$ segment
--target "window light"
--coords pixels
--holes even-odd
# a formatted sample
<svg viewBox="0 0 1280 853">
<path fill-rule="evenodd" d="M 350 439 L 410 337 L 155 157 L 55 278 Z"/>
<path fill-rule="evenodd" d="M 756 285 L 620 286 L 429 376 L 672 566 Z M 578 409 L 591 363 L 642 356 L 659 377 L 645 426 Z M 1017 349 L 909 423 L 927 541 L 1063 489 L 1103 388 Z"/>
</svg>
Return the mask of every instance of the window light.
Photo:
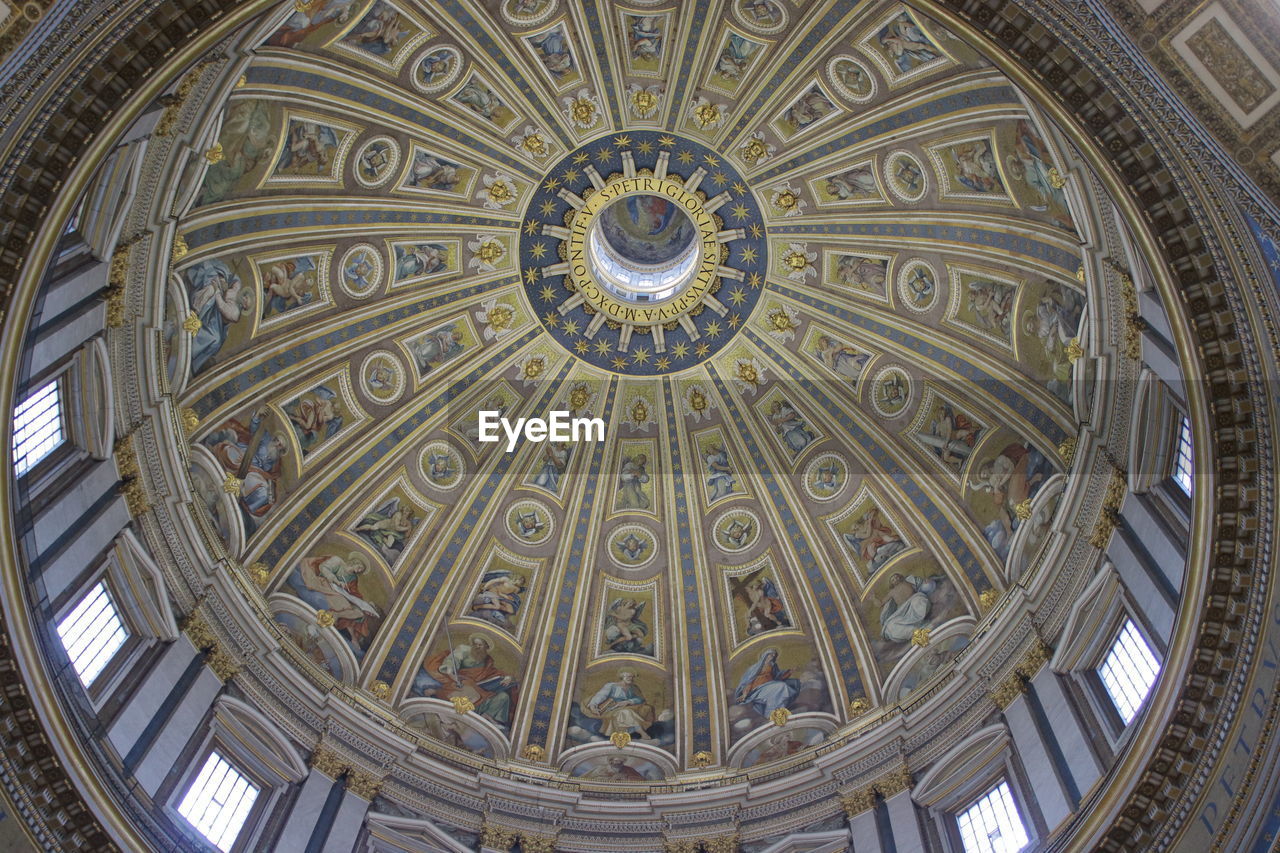
<svg viewBox="0 0 1280 853">
<path fill-rule="evenodd" d="M 1181 417 L 1177 448 L 1174 459 L 1172 477 L 1185 494 L 1191 495 L 1192 487 L 1191 431 L 1188 418 Z"/>
<path fill-rule="evenodd" d="M 1014 803 L 1007 782 L 1003 781 L 990 790 L 959 815 L 958 821 L 961 838 L 966 853 L 1013 853 L 1023 848 L 1029 841 L 1025 828 Z"/>
<path fill-rule="evenodd" d="M 22 476 L 59 446 L 64 440 L 59 382 L 55 379 L 32 393 L 17 406 L 14 417 L 13 450 L 16 476 Z"/>
<path fill-rule="evenodd" d="M 100 582 L 57 624 L 57 632 L 75 670 L 86 687 L 90 685 L 124 643 L 129 635 L 104 584 Z"/>
<path fill-rule="evenodd" d="M 239 772 L 215 750 L 209 756 L 203 767 L 191 785 L 178 808 L 179 813 L 220 850 L 229 851 L 237 838 L 259 793 L 259 788 Z"/>
<path fill-rule="evenodd" d="M 1098 671 L 1104 685 L 1126 725 L 1136 717 L 1139 708 L 1154 684 L 1159 671 L 1159 664 L 1149 646 L 1131 620 L 1126 619 L 1109 652 Z"/>
</svg>

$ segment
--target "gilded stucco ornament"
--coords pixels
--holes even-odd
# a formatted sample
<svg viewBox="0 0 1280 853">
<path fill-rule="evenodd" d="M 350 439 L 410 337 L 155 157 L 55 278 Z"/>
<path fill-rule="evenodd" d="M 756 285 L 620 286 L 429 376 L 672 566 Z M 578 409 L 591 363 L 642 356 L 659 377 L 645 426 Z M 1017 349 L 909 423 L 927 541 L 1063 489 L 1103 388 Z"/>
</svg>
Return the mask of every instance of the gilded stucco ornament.
<svg viewBox="0 0 1280 853">
<path fill-rule="evenodd" d="M 317 746 L 310 756 L 309 766 L 331 779 L 336 779 L 343 775 L 347 769 L 346 764 L 338 754 L 331 748 L 322 744 Z"/>
<path fill-rule="evenodd" d="M 383 781 L 381 776 L 361 770 L 353 769 L 346 775 L 346 789 L 356 796 L 367 801 L 372 801 L 377 795 L 381 788 Z"/>
<path fill-rule="evenodd" d="M 510 850 L 519 836 L 518 830 L 487 823 L 482 827 L 481 838 L 481 843 L 483 847 L 504 853 Z"/>
</svg>

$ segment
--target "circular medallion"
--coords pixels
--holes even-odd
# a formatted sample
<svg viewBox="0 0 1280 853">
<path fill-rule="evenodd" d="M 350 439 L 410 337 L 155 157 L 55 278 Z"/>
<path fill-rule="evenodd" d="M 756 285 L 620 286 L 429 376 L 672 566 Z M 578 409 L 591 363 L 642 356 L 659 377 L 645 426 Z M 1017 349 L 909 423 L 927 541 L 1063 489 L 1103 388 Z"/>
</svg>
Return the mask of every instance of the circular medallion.
<svg viewBox="0 0 1280 853">
<path fill-rule="evenodd" d="M 545 542 L 551 535 L 554 529 L 554 518 L 544 505 L 535 501 L 523 501 L 513 505 L 507 512 L 506 517 L 507 528 L 516 541 L 526 544 L 535 545 Z"/>
<path fill-rule="evenodd" d="M 619 527 L 609 538 L 609 552 L 611 557 L 619 566 L 629 569 L 640 568 L 652 562 L 656 555 L 656 537 L 649 529 L 641 525 L 631 524 Z"/>
<path fill-rule="evenodd" d="M 768 262 L 763 217 L 744 180 L 717 153 L 698 143 L 656 131 L 632 131 L 625 135 L 602 138 L 569 154 L 551 169 L 528 207 L 520 244 L 520 260 L 527 294 L 547 332 L 575 356 L 612 372 L 639 375 L 671 374 L 705 361 L 722 348 L 746 322 L 758 300 Z"/>
<path fill-rule="evenodd" d="M 525 27 L 539 24 L 551 18 L 558 9 L 558 0 L 502 0 L 500 7 L 502 17 L 510 24 L 517 27 Z"/>
<path fill-rule="evenodd" d="M 826 453 L 815 458 L 806 467 L 804 475 L 804 489 L 811 499 L 822 502 L 831 500 L 838 496 L 846 485 L 849 475 L 848 463 L 843 456 L 833 453 Z"/>
<path fill-rule="evenodd" d="M 405 374 L 401 362 L 389 352 L 377 351 L 366 357 L 361 364 L 359 371 L 359 387 L 374 403 L 389 404 L 399 398 L 405 387 Z"/>
<path fill-rule="evenodd" d="M 425 94 L 432 94 L 443 90 L 450 86 L 460 75 L 464 62 L 458 49 L 450 45 L 439 45 L 428 48 L 419 58 L 414 60 L 411 66 L 411 79 L 414 87 Z"/>
<path fill-rule="evenodd" d="M 937 276 L 933 268 L 928 262 L 918 259 L 914 259 L 903 265 L 898 277 L 898 294 L 907 308 L 918 313 L 928 312 L 936 303 L 938 296 Z"/>
<path fill-rule="evenodd" d="M 912 394 L 911 378 L 899 367 L 889 367 L 876 373 L 872 386 L 872 401 L 874 409 L 884 417 L 894 417 L 902 413 L 909 405 Z"/>
<path fill-rule="evenodd" d="M 344 292 L 357 299 L 365 298 L 373 294 L 381 284 L 383 268 L 383 260 L 376 248 L 369 244 L 358 244 L 347 251 L 338 267 L 337 273 L 340 287 Z"/>
<path fill-rule="evenodd" d="M 365 143 L 359 151 L 353 162 L 353 169 L 356 180 L 362 187 L 373 188 L 380 186 L 390 178 L 399 162 L 400 156 L 399 145 L 389 136 L 379 136 Z"/>
<path fill-rule="evenodd" d="M 420 454 L 420 464 L 424 477 L 435 487 L 442 490 L 451 490 L 461 483 L 465 470 L 464 463 L 461 454 L 447 442 L 437 441 L 428 444 Z"/>
<path fill-rule="evenodd" d="M 788 16 L 783 3 L 778 0 L 732 0 L 734 16 L 748 29 L 759 34 L 777 34 L 787 26 Z"/>
<path fill-rule="evenodd" d="M 860 104 L 870 101 L 874 96 L 877 88 L 875 79 L 863 63 L 847 54 L 833 58 L 827 65 L 827 75 L 837 93 L 842 97 L 852 102 Z"/>
<path fill-rule="evenodd" d="M 749 510 L 737 508 L 723 512 L 713 524 L 713 540 L 719 549 L 727 553 L 738 553 L 746 550 L 756 543 L 759 537 L 760 525 L 758 517 Z"/>
<path fill-rule="evenodd" d="M 894 195 L 904 202 L 916 202 L 923 198 L 928 189 L 928 181 L 927 172 L 915 156 L 905 151 L 897 151 L 890 154 L 884 162 L 884 176 L 887 184 Z"/>
</svg>

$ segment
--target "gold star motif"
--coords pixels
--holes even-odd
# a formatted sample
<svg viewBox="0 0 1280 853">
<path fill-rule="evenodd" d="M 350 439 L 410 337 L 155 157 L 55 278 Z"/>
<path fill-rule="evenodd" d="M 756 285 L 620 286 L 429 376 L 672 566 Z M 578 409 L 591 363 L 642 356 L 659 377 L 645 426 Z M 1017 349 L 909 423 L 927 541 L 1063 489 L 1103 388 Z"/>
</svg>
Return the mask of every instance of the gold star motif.
<svg viewBox="0 0 1280 853">
<path fill-rule="evenodd" d="M 612 361 L 613 368 L 618 371 L 625 370 L 628 366 L 625 358 L 619 357 L 614 357 Z"/>
<path fill-rule="evenodd" d="M 571 168 L 564 173 L 564 182 L 571 183 L 577 180 L 579 173 L 576 169 Z M 583 154 L 584 158 L 585 154 Z"/>
<path fill-rule="evenodd" d="M 660 371 L 668 371 L 671 363 L 669 358 L 665 356 L 658 358 L 655 362 L 655 368 Z"/>
<path fill-rule="evenodd" d="M 553 214 L 556 206 L 555 202 L 549 199 L 544 199 L 540 206 L 540 211 L 543 216 L 549 216 Z"/>
<path fill-rule="evenodd" d="M 531 236 L 537 233 L 540 227 L 540 223 L 535 220 L 530 219 L 525 222 L 523 229 L 526 235 Z"/>
<path fill-rule="evenodd" d="M 632 357 L 636 364 L 642 364 L 648 361 L 650 354 L 646 347 L 640 347 L 633 353 Z"/>
<path fill-rule="evenodd" d="M 557 327 L 559 322 L 559 315 L 553 311 L 549 311 L 543 316 L 543 321 L 546 326 L 553 329 Z"/>
<path fill-rule="evenodd" d="M 580 338 L 575 342 L 574 347 L 575 351 L 579 354 L 585 354 L 589 351 L 590 347 L 588 343 L 585 339 Z"/>
<path fill-rule="evenodd" d="M 570 319 L 566 320 L 562 328 L 565 333 L 569 335 L 576 335 L 578 332 L 578 323 L 574 320 Z"/>
<path fill-rule="evenodd" d="M 722 333 L 722 328 L 719 322 L 713 320 L 707 324 L 704 330 L 705 334 L 713 339 L 718 337 Z"/>
<path fill-rule="evenodd" d="M 541 299 L 545 302 L 552 302 L 555 298 L 555 291 L 550 285 L 544 285 L 540 292 Z"/>
<path fill-rule="evenodd" d="M 581 151 L 573 156 L 573 163 L 579 165 L 586 163 L 588 160 L 588 155 L 585 151 Z"/>
<path fill-rule="evenodd" d="M 678 153 L 677 158 L 681 164 L 687 165 L 692 163 L 694 160 L 694 154 L 690 151 L 686 150 Z"/>
<path fill-rule="evenodd" d="M 530 248 L 531 255 L 536 259 L 540 259 L 544 257 L 546 253 L 546 245 L 540 241 L 533 244 Z"/>
<path fill-rule="evenodd" d="M 625 135 L 621 136 L 615 137 L 614 142 L 615 145 L 621 148 L 630 145 L 630 137 Z"/>
<path fill-rule="evenodd" d="M 747 295 L 740 287 L 734 289 L 729 295 L 731 302 L 735 305 L 740 305 L 747 299 Z"/>
<path fill-rule="evenodd" d="M 558 188 L 560 184 L 560 180 L 554 177 L 550 177 L 544 184 L 544 190 L 553 191 Z"/>
<path fill-rule="evenodd" d="M 718 166 L 720 162 L 717 158 L 710 154 L 705 154 L 703 158 L 707 165 L 714 167 Z"/>
<path fill-rule="evenodd" d="M 757 259 L 757 251 L 755 247 L 748 246 L 743 248 L 741 255 L 741 261 L 745 263 L 755 263 Z"/>
<path fill-rule="evenodd" d="M 695 350 L 695 355 L 698 357 L 705 357 L 708 353 L 710 349 L 709 344 L 704 342 L 697 344 Z"/>
<path fill-rule="evenodd" d="M 749 229 L 749 232 L 753 238 L 757 239 L 763 236 L 763 230 L 758 223 L 752 223 Z"/>
<path fill-rule="evenodd" d="M 596 157 L 601 163 L 608 162 L 612 157 L 612 152 L 607 148 L 603 148 L 596 152 Z"/>
<path fill-rule="evenodd" d="M 648 140 L 644 140 L 637 145 L 638 151 L 643 154 L 648 154 L 652 153 L 654 147 L 652 142 Z"/>
<path fill-rule="evenodd" d="M 741 315 L 735 313 L 730 316 L 728 323 L 731 328 L 735 329 L 741 324 L 742 320 Z"/>
<path fill-rule="evenodd" d="M 677 342 L 672 349 L 674 356 L 681 359 L 687 357 L 689 349 L 688 344 L 684 342 Z"/>
<path fill-rule="evenodd" d="M 531 284 L 539 279 L 540 269 L 535 267 L 525 268 L 524 277 L 527 284 Z"/>
<path fill-rule="evenodd" d="M 735 181 L 732 186 L 732 190 L 736 193 L 742 195 L 746 193 L 747 189 L 744 184 L 739 181 Z"/>
<path fill-rule="evenodd" d="M 761 285 L 761 277 L 759 273 L 753 272 L 748 277 L 748 284 L 753 289 L 759 289 Z"/>
<path fill-rule="evenodd" d="M 723 186 L 728 180 L 723 172 L 717 171 L 712 176 L 712 180 L 716 185 L 718 187 Z"/>
<path fill-rule="evenodd" d="M 667 135 L 661 135 L 658 140 L 658 144 L 663 147 L 670 147 L 675 145 L 676 141 L 674 137 Z"/>
<path fill-rule="evenodd" d="M 731 210 L 733 217 L 738 220 L 746 219 L 749 215 L 749 212 L 744 203 L 738 202 Z"/>
<path fill-rule="evenodd" d="M 612 349 L 610 342 L 606 339 L 602 339 L 596 342 L 595 347 L 597 353 L 601 355 L 607 355 Z"/>
</svg>

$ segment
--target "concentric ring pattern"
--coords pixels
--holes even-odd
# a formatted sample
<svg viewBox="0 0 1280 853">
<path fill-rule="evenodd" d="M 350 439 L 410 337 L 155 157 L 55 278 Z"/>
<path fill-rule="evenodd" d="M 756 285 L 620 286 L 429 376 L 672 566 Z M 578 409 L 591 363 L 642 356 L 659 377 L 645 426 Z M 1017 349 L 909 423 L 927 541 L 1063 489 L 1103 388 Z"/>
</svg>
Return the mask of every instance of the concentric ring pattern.
<svg viewBox="0 0 1280 853">
<path fill-rule="evenodd" d="M 980 615 L 1037 559 L 1060 500 L 1089 389 L 1072 375 L 1093 304 L 1077 276 L 1088 193 L 1063 178 L 1075 161 L 1054 130 L 1004 76 L 937 23 L 899 4 L 732 3 L 708 19 L 683 2 L 313 0 L 272 22 L 190 171 L 179 231 L 185 248 L 167 294 L 164 385 L 198 420 L 187 455 L 214 554 L 227 554 L 255 573 L 295 666 L 311 683 L 355 689 L 420 733 L 445 760 L 531 763 L 587 784 L 648 787 L 712 766 L 743 768 L 790 760 L 815 749 L 868 709 L 900 703 L 963 655 Z M 632 226 L 665 235 L 674 205 L 706 226 L 695 295 L 664 308 L 593 296 L 590 272 L 575 274 L 575 231 L 613 196 L 631 199 Z M 560 410 L 606 422 L 603 442 L 480 442 L 478 410 L 517 419 Z"/>
</svg>

